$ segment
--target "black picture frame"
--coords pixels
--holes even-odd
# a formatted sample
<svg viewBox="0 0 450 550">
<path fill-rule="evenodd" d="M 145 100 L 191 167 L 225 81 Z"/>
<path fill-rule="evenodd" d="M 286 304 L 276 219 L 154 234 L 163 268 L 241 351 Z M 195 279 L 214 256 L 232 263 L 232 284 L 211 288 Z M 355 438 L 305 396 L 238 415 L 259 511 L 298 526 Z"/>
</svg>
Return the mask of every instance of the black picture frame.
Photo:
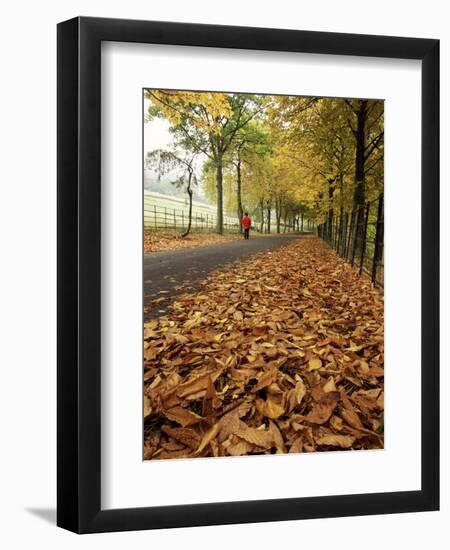
<svg viewBox="0 0 450 550">
<path fill-rule="evenodd" d="M 256 28 L 78 17 L 58 24 L 58 125 L 57 129 L 58 151 L 58 316 L 57 487 L 57 525 L 78 533 L 84 533 L 271 521 L 438 510 L 439 506 L 439 40 Z M 100 170 L 101 163 L 100 132 L 101 123 L 100 54 L 102 41 L 109 41 L 295 52 L 422 60 L 422 204 L 421 385 L 421 491 L 415 491 L 314 497 L 105 510 L 101 510 L 101 430 L 100 399 L 101 391 L 100 344 L 101 328 L 100 215 L 101 209 Z"/>
</svg>

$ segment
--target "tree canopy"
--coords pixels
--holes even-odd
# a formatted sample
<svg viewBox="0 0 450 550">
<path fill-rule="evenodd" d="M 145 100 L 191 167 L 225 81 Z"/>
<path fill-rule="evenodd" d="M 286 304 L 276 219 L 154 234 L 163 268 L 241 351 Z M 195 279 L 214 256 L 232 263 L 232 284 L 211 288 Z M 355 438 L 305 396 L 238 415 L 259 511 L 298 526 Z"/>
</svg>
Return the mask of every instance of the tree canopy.
<svg viewBox="0 0 450 550">
<path fill-rule="evenodd" d="M 160 116 L 168 121 L 173 136 L 175 149 L 203 156 L 204 160 L 200 179 L 205 193 L 217 206 L 217 233 L 223 233 L 223 213 L 225 209 L 241 218 L 244 210 L 252 213 L 262 229 L 270 230 L 271 225 L 281 232 L 281 225 L 303 223 L 304 218 L 316 223 L 332 220 L 336 213 L 349 212 L 376 198 L 383 190 L 384 128 L 384 104 L 381 100 L 284 96 L 268 96 L 238 93 L 192 92 L 164 90 L 146 90 L 145 94 L 149 102 L 147 121 Z"/>
</svg>

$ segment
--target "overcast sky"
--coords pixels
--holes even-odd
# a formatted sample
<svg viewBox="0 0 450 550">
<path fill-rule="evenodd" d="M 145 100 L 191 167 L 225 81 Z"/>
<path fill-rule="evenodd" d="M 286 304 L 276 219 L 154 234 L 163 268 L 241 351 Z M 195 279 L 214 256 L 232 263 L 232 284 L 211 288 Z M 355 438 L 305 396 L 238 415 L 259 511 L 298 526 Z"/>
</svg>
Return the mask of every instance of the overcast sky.
<svg viewBox="0 0 450 550">
<path fill-rule="evenodd" d="M 164 119 L 156 118 L 149 122 L 144 122 L 144 156 L 148 152 L 157 149 L 164 149 L 168 148 L 171 142 L 171 137 L 169 131 L 169 123 Z M 149 102 L 145 98 L 144 103 L 144 118 L 148 108 Z"/>
<path fill-rule="evenodd" d="M 156 149 L 172 149 L 172 137 L 169 131 L 169 124 L 165 119 L 159 118 L 155 118 L 149 122 L 145 122 L 145 117 L 149 104 L 148 100 L 144 98 L 144 159 L 147 153 Z M 196 160 L 196 174 L 198 179 L 200 179 L 202 167 L 205 159 L 205 155 L 199 154 Z M 203 197 L 203 193 L 200 184 L 197 189 L 198 193 Z M 180 195 L 184 195 L 184 191 L 180 190 Z"/>
</svg>

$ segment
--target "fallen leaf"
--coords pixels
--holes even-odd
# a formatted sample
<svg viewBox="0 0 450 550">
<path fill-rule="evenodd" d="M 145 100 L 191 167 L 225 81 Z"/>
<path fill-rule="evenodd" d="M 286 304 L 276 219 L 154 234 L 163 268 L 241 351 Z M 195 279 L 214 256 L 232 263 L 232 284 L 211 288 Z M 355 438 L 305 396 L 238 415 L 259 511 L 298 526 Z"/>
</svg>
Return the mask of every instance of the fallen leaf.
<svg viewBox="0 0 450 550">
<path fill-rule="evenodd" d="M 270 448 L 275 445 L 274 436 L 271 430 L 257 430 L 259 429 L 249 427 L 245 424 L 242 421 L 240 427 L 234 434 L 242 439 L 257 446 L 265 449 Z"/>
<path fill-rule="evenodd" d="M 284 406 L 276 401 L 273 397 L 269 396 L 265 401 L 260 399 L 256 400 L 256 406 L 261 415 L 271 419 L 276 419 L 280 417 L 280 416 L 284 414 L 285 410 Z"/>
<path fill-rule="evenodd" d="M 300 377 L 296 384 L 295 388 L 289 391 L 287 398 L 287 412 L 289 413 L 297 406 L 301 404 L 302 400 L 306 393 L 306 388 L 304 384 L 302 379 Z"/>
<path fill-rule="evenodd" d="M 180 406 L 176 406 L 164 412 L 165 417 L 179 424 L 184 427 L 199 423 L 202 419 L 202 417 L 185 408 L 183 408 Z"/>
<path fill-rule="evenodd" d="M 144 396 L 144 418 L 148 417 L 151 413 L 152 411 L 150 399 L 145 395 Z"/>
<path fill-rule="evenodd" d="M 198 454 L 202 452 L 206 447 L 216 436 L 219 430 L 219 423 L 216 423 L 204 436 L 196 452 L 196 454 Z"/>
<path fill-rule="evenodd" d="M 276 367 L 272 367 L 266 371 L 262 373 L 262 374 L 258 379 L 257 384 L 253 387 L 252 391 L 255 392 L 264 388 L 268 386 L 273 383 L 276 379 L 278 373 L 278 369 Z"/>
<path fill-rule="evenodd" d="M 329 434 L 330 435 L 325 435 L 316 439 L 316 443 L 319 445 L 335 446 L 343 448 L 350 448 L 353 444 L 355 439 L 349 435 L 345 435 Z"/>
<path fill-rule="evenodd" d="M 332 414 L 337 404 L 337 401 L 331 401 L 327 402 L 320 402 L 315 404 L 311 412 L 307 415 L 305 419 L 309 422 L 321 425 L 328 421 Z"/>
<path fill-rule="evenodd" d="M 186 446 L 192 449 L 198 449 L 200 442 L 200 437 L 198 433 L 194 430 L 189 428 L 172 428 L 168 426 L 162 426 L 161 431 L 177 441 L 181 442 Z"/>
<path fill-rule="evenodd" d="M 320 369 L 322 366 L 322 362 L 320 358 L 318 357 L 311 357 L 308 362 L 309 370 L 314 371 L 312 370 Z"/>
</svg>

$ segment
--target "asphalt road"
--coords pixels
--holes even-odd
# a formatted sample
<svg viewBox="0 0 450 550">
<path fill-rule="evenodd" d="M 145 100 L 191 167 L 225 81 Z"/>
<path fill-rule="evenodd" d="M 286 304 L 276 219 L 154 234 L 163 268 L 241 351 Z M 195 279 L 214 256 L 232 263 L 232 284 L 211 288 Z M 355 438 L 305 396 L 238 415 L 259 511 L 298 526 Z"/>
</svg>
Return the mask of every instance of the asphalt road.
<svg viewBox="0 0 450 550">
<path fill-rule="evenodd" d="M 291 234 L 263 236 L 247 240 L 236 240 L 205 246 L 144 254 L 144 319 L 148 320 L 165 314 L 176 295 L 194 291 L 200 288 L 200 283 L 211 271 L 240 259 L 244 260 L 254 254 L 275 249 L 301 237 L 301 234 Z"/>
</svg>

